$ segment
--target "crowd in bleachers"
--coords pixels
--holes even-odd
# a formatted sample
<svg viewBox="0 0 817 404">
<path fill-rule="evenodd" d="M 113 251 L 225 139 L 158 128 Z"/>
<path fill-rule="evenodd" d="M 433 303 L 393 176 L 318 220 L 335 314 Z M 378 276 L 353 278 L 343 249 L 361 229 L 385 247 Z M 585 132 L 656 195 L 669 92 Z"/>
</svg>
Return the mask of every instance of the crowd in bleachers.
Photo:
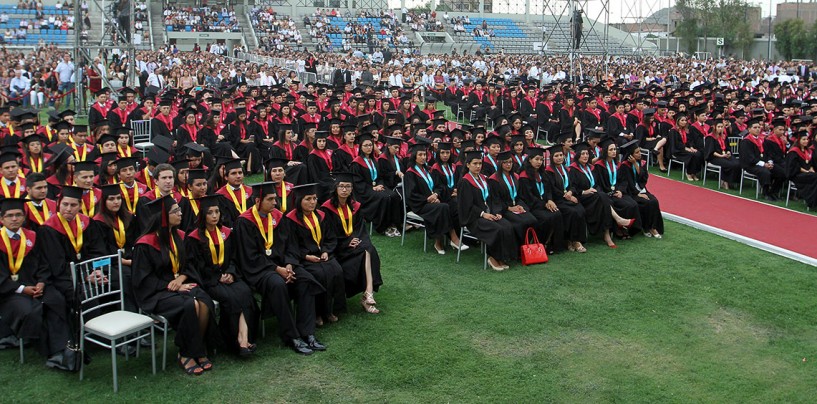
<svg viewBox="0 0 817 404">
<path fill-rule="evenodd" d="M 220 8 L 204 6 L 202 7 L 178 7 L 170 5 L 163 11 L 165 25 L 169 31 L 208 32 L 240 32 L 240 27 L 235 12 L 232 7 L 224 7 Z"/>
<path fill-rule="evenodd" d="M 301 45 L 302 41 L 302 36 L 300 32 L 297 28 L 295 22 L 291 17 L 279 15 L 272 7 L 254 7 L 251 12 L 250 17 L 250 21 L 258 36 L 259 43 L 259 47 L 266 50 L 282 50 L 288 47 Z"/>
<path fill-rule="evenodd" d="M 411 11 L 405 15 L 405 20 L 412 31 L 424 31 L 443 32 L 445 29 L 443 23 L 437 17 L 436 12 L 417 12 Z"/>
<path fill-rule="evenodd" d="M 66 3 L 46 6 L 39 2 L 21 2 L 17 5 L 0 5 L 0 29 L 2 33 L 0 40 L 3 44 L 12 45 L 34 45 L 42 41 L 48 43 L 66 43 L 68 31 L 74 29 L 74 17 L 71 13 L 73 5 Z"/>
<path fill-rule="evenodd" d="M 376 50 L 386 46 L 402 49 L 409 52 L 413 45 L 400 23 L 395 17 L 392 10 L 383 10 L 375 12 L 362 10 L 356 15 L 349 14 L 341 18 L 335 10 L 327 12 L 319 9 L 310 17 L 305 17 L 304 23 L 308 28 L 311 39 L 318 43 L 318 51 L 329 52 L 336 50 L 347 52 L 353 51 L 362 57 L 362 48 L 367 48 L 370 54 Z"/>
</svg>

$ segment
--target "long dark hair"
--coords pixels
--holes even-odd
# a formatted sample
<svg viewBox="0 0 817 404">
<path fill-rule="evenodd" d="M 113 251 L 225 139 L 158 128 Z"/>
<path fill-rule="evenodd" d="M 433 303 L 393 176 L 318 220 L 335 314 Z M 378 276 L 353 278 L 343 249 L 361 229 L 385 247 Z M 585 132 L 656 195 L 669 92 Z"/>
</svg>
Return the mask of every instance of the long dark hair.
<svg viewBox="0 0 817 404">
<path fill-rule="evenodd" d="M 196 226 L 198 230 L 199 234 L 199 238 L 200 244 L 204 245 L 208 244 L 207 238 L 205 234 L 207 231 L 206 226 L 206 222 L 207 212 L 211 207 L 215 207 L 219 208 L 219 219 L 216 225 L 216 229 L 220 232 L 223 222 L 223 215 L 221 209 L 219 205 L 215 205 L 209 206 L 205 210 L 204 208 L 200 209 L 196 219 Z"/>
<path fill-rule="evenodd" d="M 129 228 L 133 216 L 124 206 L 120 206 L 119 212 L 113 212 L 107 208 L 107 201 L 110 196 L 102 200 L 99 213 L 101 214 L 105 224 L 112 228 L 116 226 L 114 221 L 117 218 L 121 219 L 126 229 Z"/>
<path fill-rule="evenodd" d="M 330 203 L 336 208 L 340 207 L 338 196 L 337 197 L 338 186 L 341 181 L 335 181 L 332 187 L 330 199 Z M 347 206 L 351 206 L 355 201 L 354 194 L 354 183 L 352 183 L 352 190 L 349 197 L 347 199 Z"/>
<path fill-rule="evenodd" d="M 170 239 L 173 238 L 176 247 L 179 263 L 179 272 L 185 267 L 185 257 L 184 244 L 182 239 L 178 234 L 174 227 L 167 226 L 163 226 L 163 216 L 169 215 L 169 208 L 165 208 L 162 212 L 154 215 L 151 219 L 150 224 L 142 234 L 144 236 L 155 232 L 158 235 L 161 259 L 161 267 L 171 266 L 170 257 Z"/>
</svg>

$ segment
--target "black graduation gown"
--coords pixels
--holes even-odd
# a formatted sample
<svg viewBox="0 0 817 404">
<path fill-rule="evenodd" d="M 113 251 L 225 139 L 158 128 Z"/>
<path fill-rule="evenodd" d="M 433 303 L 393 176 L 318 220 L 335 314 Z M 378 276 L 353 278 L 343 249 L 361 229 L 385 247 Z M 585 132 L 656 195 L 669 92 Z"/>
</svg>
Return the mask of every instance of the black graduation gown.
<svg viewBox="0 0 817 404">
<path fill-rule="evenodd" d="M 639 147 L 647 149 L 651 151 L 654 150 L 658 142 L 663 138 L 661 134 L 657 123 L 651 121 L 650 128 L 649 128 L 642 123 L 637 126 L 634 133 L 639 140 Z"/>
<path fill-rule="evenodd" d="M 519 176 L 519 183 L 518 187 L 520 200 L 524 202 L 528 208 L 530 213 L 536 218 L 537 222 L 536 228 L 540 242 L 547 245 L 549 251 L 558 251 L 562 250 L 566 247 L 564 237 L 565 228 L 562 214 L 558 211 L 552 212 L 546 208 L 546 203 L 553 200 L 552 188 L 546 175 L 535 173 L 531 167 L 529 170 L 524 170 Z"/>
<path fill-rule="evenodd" d="M 9 326 L 16 336 L 25 340 L 39 339 L 39 348 L 44 355 L 50 356 L 63 351 L 70 337 L 68 322 L 68 307 L 63 294 L 50 283 L 50 276 L 46 261 L 42 261 L 42 256 L 49 247 L 38 241 L 34 232 L 26 229 L 20 229 L 26 236 L 26 253 L 17 275 L 17 280 L 12 279 L 8 261 L 8 252 L 4 244 L 0 242 L 0 294 L 0 316 L 5 324 Z M 23 293 L 16 293 L 19 286 L 34 286 L 41 282 L 46 285 L 42 296 L 36 299 Z M 19 240 L 10 240 L 12 254 L 16 255 L 20 244 Z M 0 231 L 7 231 L 1 227 Z"/>
<path fill-rule="evenodd" d="M 224 240 L 224 260 L 222 265 L 217 265 L 213 260 L 207 237 L 201 237 L 197 228 L 191 231 L 184 240 L 187 263 L 189 273 L 196 273 L 202 287 L 211 298 L 219 302 L 220 306 L 219 328 L 223 342 L 232 349 L 237 350 L 239 346 L 237 340 L 240 317 L 243 313 L 248 329 L 248 340 L 251 345 L 256 339 L 259 321 L 259 310 L 254 296 L 249 286 L 239 275 L 234 262 L 236 247 L 229 228 L 221 227 L 220 231 Z M 229 284 L 223 283 L 219 280 L 223 274 L 229 274 L 233 276 L 235 282 Z M 218 255 L 220 241 L 214 237 Z"/>
<path fill-rule="evenodd" d="M 482 213 L 501 214 L 502 212 L 491 212 L 492 199 L 494 196 L 489 193 L 487 200 L 483 198 L 483 193 L 480 187 L 488 188 L 487 178 L 479 175 L 480 184 L 478 185 L 470 173 L 465 173 L 458 184 L 457 191 L 459 202 L 459 216 L 462 224 L 467 227 L 471 234 L 486 244 L 488 255 L 501 261 L 514 260 L 518 258 L 518 246 L 516 242 L 513 225 L 504 218 L 494 221 L 479 217 Z"/>
<path fill-rule="evenodd" d="M 261 316 L 274 315 L 277 319 L 280 337 L 286 342 L 304 336 L 313 335 L 315 331 L 315 295 L 326 292 L 310 273 L 300 267 L 296 252 L 288 238 L 290 233 L 282 228 L 284 218 L 280 211 L 274 210 L 269 216 L 273 221 L 273 241 L 271 255 L 265 255 L 265 242 L 252 214 L 253 209 L 249 209 L 236 220 L 232 235 L 236 242 L 236 259 L 237 267 L 241 275 L 256 292 L 262 295 Z M 275 271 L 276 267 L 292 265 L 296 280 L 289 284 Z M 291 309 L 290 296 L 294 296 L 296 301 L 297 320 Z"/>
<path fill-rule="evenodd" d="M 243 123 L 245 129 L 243 135 L 240 127 L 241 123 L 232 123 L 227 125 L 222 132 L 225 138 L 231 145 L 233 149 L 242 159 L 251 160 L 251 165 L 248 171 L 252 173 L 258 172 L 263 162 L 259 151 L 255 142 L 242 143 L 242 140 L 250 140 L 251 133 L 249 132 L 248 123 Z"/>
<path fill-rule="evenodd" d="M 213 301 L 203 288 L 196 286 L 188 292 L 169 291 L 166 286 L 174 279 L 169 253 L 160 244 L 157 234 L 148 234 L 141 237 L 134 246 L 132 267 L 133 287 L 139 307 L 146 312 L 163 316 L 176 332 L 175 343 L 181 356 L 197 358 L 207 356 L 207 349 L 215 346 L 217 336 L 215 332 L 215 310 Z M 180 250 L 179 256 L 179 273 L 187 276 L 186 283 L 201 283 L 198 274 L 185 265 L 186 255 Z M 210 319 L 207 330 L 202 335 L 195 307 L 196 301 L 209 307 Z M 175 242 L 178 249 L 183 250 L 183 234 L 177 230 L 173 230 L 177 235 Z"/>
<path fill-rule="evenodd" d="M 444 192 L 443 185 L 434 181 L 433 177 L 426 167 L 419 168 L 422 172 L 418 171 L 418 167 L 415 166 L 408 169 L 404 177 L 404 196 L 409 211 L 413 212 L 422 218 L 428 237 L 434 239 L 446 236 L 453 227 L 451 217 L 450 206 L 441 200 L 436 203 L 429 203 L 426 199 L 435 193 L 439 196 Z M 431 180 L 431 186 L 427 183 L 426 179 Z"/>
<path fill-rule="evenodd" d="M 610 172 L 610 166 L 601 160 L 594 165 L 594 175 L 598 190 L 608 195 L 612 206 L 616 213 L 623 218 L 634 219 L 636 220 L 629 228 L 630 234 L 635 234 L 641 227 L 642 222 L 639 213 L 638 205 L 632 197 L 621 190 L 621 186 L 618 182 L 618 168 L 614 162 L 613 173 Z M 622 196 L 618 198 L 613 195 L 615 191 L 622 191 Z M 615 184 L 611 183 L 615 180 Z"/>
<path fill-rule="evenodd" d="M 96 231 L 101 235 L 100 239 L 104 241 L 103 251 L 103 255 L 115 255 L 120 248 L 117 243 L 114 232 L 112 227 L 105 222 L 101 214 L 97 214 L 94 218 L 92 225 L 97 228 Z M 131 287 L 132 283 L 132 271 L 130 266 L 122 265 L 122 285 L 125 298 L 124 301 L 126 310 L 134 311 L 138 308 L 135 303 L 135 298 Z M 139 231 L 134 218 L 125 230 L 125 244 L 121 248 L 123 251 L 123 259 L 132 259 L 132 248 L 139 235 Z M 118 275 L 112 274 L 112 278 L 116 279 Z"/>
<path fill-rule="evenodd" d="M 805 161 L 803 157 L 794 150 L 790 150 L 786 156 L 787 177 L 790 181 L 794 182 L 797 188 L 797 195 L 804 200 L 809 208 L 817 208 L 817 173 L 811 172 L 805 173 L 800 170 L 813 168 L 810 162 Z"/>
<path fill-rule="evenodd" d="M 670 154 L 673 158 L 681 161 L 685 163 L 687 173 L 691 175 L 697 175 L 701 171 L 703 163 L 703 139 L 697 136 L 690 129 L 686 135 L 686 142 L 678 129 L 672 129 L 669 133 L 668 143 L 670 147 Z M 686 147 L 696 148 L 696 152 L 690 152 L 685 150 Z"/>
<path fill-rule="evenodd" d="M 720 166 L 722 171 L 722 179 L 728 183 L 733 184 L 739 181 L 741 173 L 740 163 L 738 157 L 734 156 L 729 158 L 721 157 L 716 157 L 714 153 L 722 154 L 726 151 L 731 151 L 728 143 L 728 139 L 724 139 L 724 147 L 722 147 L 716 138 L 708 135 L 704 140 L 704 150 L 703 152 L 706 162 L 715 165 Z"/>
<path fill-rule="evenodd" d="M 646 189 L 649 176 L 649 172 L 644 161 L 639 161 L 640 167 L 637 171 L 630 163 L 626 161 L 622 163 L 618 172 L 618 181 L 617 188 L 637 202 L 642 223 L 641 226 L 646 232 L 654 228 L 660 234 L 664 234 L 664 224 L 658 199 Z M 647 195 L 646 199 L 638 195 Z"/>
<path fill-rule="evenodd" d="M 530 213 L 529 208 L 519 197 L 518 192 L 519 186 L 516 174 L 511 173 L 510 189 L 498 172 L 488 179 L 488 183 L 492 197 L 490 201 L 492 212 L 498 212 L 509 222 L 513 225 L 517 245 L 521 245 L 525 244 L 525 234 L 529 228 L 536 227 L 537 221 L 535 217 Z M 522 206 L 526 213 L 516 214 L 510 211 L 509 208 L 517 205 Z M 516 195 L 511 196 L 512 190 Z"/>
<path fill-rule="evenodd" d="M 334 184 L 334 180 L 331 176 L 332 167 L 330 167 L 326 160 L 317 154 L 315 150 L 306 156 L 306 165 L 309 179 L 309 183 L 318 183 L 318 197 L 319 201 L 324 201 L 328 199 Z"/>
<path fill-rule="evenodd" d="M 366 220 L 373 223 L 375 231 L 382 234 L 390 227 L 402 224 L 402 202 L 399 194 L 387 185 L 383 170 L 377 169 L 377 177 L 373 179 L 374 175 L 360 158 L 351 165 L 351 172 L 357 174 L 354 178 L 354 195 L 362 204 L 362 212 Z M 373 188 L 378 185 L 385 185 L 385 190 L 376 192 Z"/>
<path fill-rule="evenodd" d="M 397 171 L 405 173 L 406 169 L 403 160 L 398 157 L 396 162 L 394 157 L 384 153 L 377 160 L 379 175 L 387 189 L 394 189 L 401 183 L 401 178 L 397 175 Z"/>
<path fill-rule="evenodd" d="M 233 226 L 237 218 L 243 213 L 242 208 L 250 209 L 254 204 L 255 198 L 252 197 L 252 191 L 251 187 L 242 184 L 246 197 L 244 206 L 241 206 L 241 190 L 234 191 L 234 194 L 239 203 L 237 205 L 227 190 L 227 187 L 233 188 L 230 184 L 226 184 L 215 193 L 220 196 L 219 201 L 219 205 L 221 212 L 223 225 L 229 227 Z"/>
<path fill-rule="evenodd" d="M 342 146 L 333 151 L 332 157 L 333 169 L 336 171 L 341 171 L 345 172 L 349 171 L 353 160 L 357 157 L 357 153 L 355 150 L 351 150 L 346 147 Z"/>
<path fill-rule="evenodd" d="M 453 194 L 461 177 L 461 171 L 458 166 L 446 165 L 444 169 L 439 163 L 432 165 L 431 173 L 435 184 L 439 184 L 441 190 L 438 194 L 441 201 L 449 205 L 449 213 L 451 220 L 451 229 L 458 229 L 462 226 L 459 219 L 458 198 Z"/>
<path fill-rule="evenodd" d="M 285 225 L 289 234 L 289 239 L 302 267 L 308 272 L 322 285 L 326 292 L 316 296 L 316 304 L 317 314 L 325 318 L 332 314 L 346 310 L 345 289 L 343 269 L 334 257 L 337 240 L 333 232 L 333 228 L 324 221 L 325 213 L 319 210 L 314 211 L 319 223 L 321 233 L 320 244 L 316 243 L 309 228 L 307 227 L 297 209 L 293 209 L 286 216 Z M 315 263 L 306 260 L 306 255 L 313 255 L 319 257 L 325 252 L 330 256 L 328 260 Z"/>
<path fill-rule="evenodd" d="M 70 262 L 79 262 L 99 257 L 105 255 L 105 243 L 96 226 L 92 225 L 91 219 L 78 213 L 83 230 L 83 245 L 80 250 L 81 258 L 77 258 L 77 255 L 56 213 L 38 229 L 37 236 L 38 243 L 42 243 L 41 256 L 49 270 L 51 283 L 60 291 L 69 303 L 73 303 L 73 284 L 70 266 Z M 70 224 L 74 232 L 73 224 Z"/>
<path fill-rule="evenodd" d="M 772 159 L 752 141 L 751 136 L 747 136 L 739 142 L 739 152 L 741 168 L 754 175 L 759 179 L 760 186 L 764 188 L 764 194 L 777 194 L 782 187 L 783 181 L 786 177 L 786 171 L 776 163 L 771 170 L 762 165 L 758 165 L 759 162 L 766 162 Z"/>
<path fill-rule="evenodd" d="M 481 170 L 481 174 L 486 175 L 484 176 L 488 177 L 492 176 L 500 167 L 500 163 L 497 161 L 495 156 L 491 156 L 486 153 L 483 158 L 483 162 Z"/>
<path fill-rule="evenodd" d="M 575 195 L 575 190 L 570 180 L 568 167 L 563 167 L 564 177 L 552 167 L 548 167 L 546 171 L 551 189 L 553 199 L 562 215 L 565 231 L 565 239 L 569 241 L 577 241 L 582 243 L 586 242 L 587 236 L 587 224 L 585 218 L 585 211 L 584 206 L 580 203 L 574 203 L 568 200 L 564 197 L 569 190 Z M 564 183 L 566 178 L 567 184 Z"/>
<path fill-rule="evenodd" d="M 578 113 L 578 109 L 574 106 L 573 110 L 569 111 L 563 107 L 558 113 L 560 126 L 559 127 L 560 134 L 573 133 L 574 129 L 574 121 Z"/>
<path fill-rule="evenodd" d="M 366 290 L 365 258 L 367 253 L 369 254 L 373 289 L 376 292 L 383 283 L 380 268 L 380 259 L 377 251 L 370 239 L 363 217 L 360 212 L 361 204 L 354 201 L 350 207 L 352 214 L 352 232 L 347 235 L 337 209 L 331 202 L 327 201 L 320 208 L 326 214 L 324 220 L 332 229 L 332 233 L 336 239 L 335 258 L 342 267 L 344 276 L 346 296 L 351 297 Z M 354 248 L 350 247 L 351 241 L 356 238 L 361 242 Z"/>
<path fill-rule="evenodd" d="M 590 172 L 590 176 L 593 180 L 592 185 L 589 177 L 574 163 L 569 170 L 569 179 L 575 190 L 574 194 L 584 207 L 586 212 L 585 217 L 590 234 L 599 234 L 607 229 L 612 230 L 614 223 L 611 208 L 611 202 L 609 196 L 599 190 L 592 173 L 592 166 L 588 166 L 584 169 Z M 582 192 L 592 187 L 596 188 L 598 192 L 584 195 Z"/>
</svg>

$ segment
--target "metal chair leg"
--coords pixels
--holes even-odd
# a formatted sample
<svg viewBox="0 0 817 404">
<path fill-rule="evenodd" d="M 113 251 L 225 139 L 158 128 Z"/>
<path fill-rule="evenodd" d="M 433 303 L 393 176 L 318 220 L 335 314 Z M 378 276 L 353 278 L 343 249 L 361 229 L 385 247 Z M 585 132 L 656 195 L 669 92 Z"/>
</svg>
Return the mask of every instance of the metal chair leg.
<svg viewBox="0 0 817 404">
<path fill-rule="evenodd" d="M 19 349 L 20 363 L 23 364 L 24 364 L 24 340 L 23 338 L 19 338 Z"/>
<path fill-rule="evenodd" d="M 113 387 L 114 393 L 118 393 L 118 378 L 117 369 L 116 346 L 116 340 L 111 340 L 111 358 L 112 362 L 113 380 Z"/>
</svg>

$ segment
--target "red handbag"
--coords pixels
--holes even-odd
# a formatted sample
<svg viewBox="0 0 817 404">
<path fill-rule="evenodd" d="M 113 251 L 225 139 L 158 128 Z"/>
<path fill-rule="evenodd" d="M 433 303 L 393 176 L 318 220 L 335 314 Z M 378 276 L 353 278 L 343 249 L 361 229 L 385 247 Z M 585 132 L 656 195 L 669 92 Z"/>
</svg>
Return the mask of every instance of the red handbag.
<svg viewBox="0 0 817 404">
<path fill-rule="evenodd" d="M 546 250 L 543 244 L 540 243 L 534 230 L 531 226 L 526 233 L 526 237 L 525 244 L 520 247 L 520 253 L 521 263 L 526 266 L 531 265 L 545 263 L 549 262 Z"/>
</svg>

